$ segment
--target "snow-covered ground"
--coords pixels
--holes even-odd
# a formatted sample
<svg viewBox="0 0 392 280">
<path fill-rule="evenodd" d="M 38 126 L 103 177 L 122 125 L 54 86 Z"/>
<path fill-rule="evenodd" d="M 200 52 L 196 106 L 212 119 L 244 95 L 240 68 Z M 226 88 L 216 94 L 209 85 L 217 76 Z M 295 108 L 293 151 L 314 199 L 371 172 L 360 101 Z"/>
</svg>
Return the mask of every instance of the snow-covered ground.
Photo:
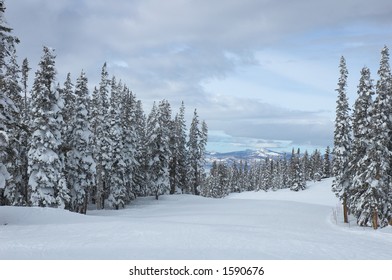
<svg viewBox="0 0 392 280">
<path fill-rule="evenodd" d="M 158 201 L 152 198 L 139 198 L 130 206 L 122 210 L 113 210 L 89 211 L 87 215 L 81 215 L 58 209 L 44 208 L 0 207 L 0 259 L 273 259 L 392 259 L 392 227 L 376 230 L 357 227 L 353 221 L 348 225 L 341 224 L 341 215 L 337 201 L 330 189 L 331 179 L 308 184 L 308 190 L 296 193 L 288 190 L 282 190 L 274 192 L 249 192 L 231 195 L 223 199 L 212 199 L 188 195 L 161 196 Z"/>
</svg>

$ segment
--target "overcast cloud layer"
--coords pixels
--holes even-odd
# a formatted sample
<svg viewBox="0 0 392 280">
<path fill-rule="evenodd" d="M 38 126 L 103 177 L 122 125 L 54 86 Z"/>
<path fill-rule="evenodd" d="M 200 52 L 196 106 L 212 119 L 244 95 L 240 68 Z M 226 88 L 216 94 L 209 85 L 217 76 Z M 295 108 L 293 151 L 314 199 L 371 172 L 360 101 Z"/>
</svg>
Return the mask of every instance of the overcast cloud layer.
<svg viewBox="0 0 392 280">
<path fill-rule="evenodd" d="M 359 0 L 339 0 L 321 1 L 311 0 L 281 1 L 263 0 L 115 0 L 111 1 L 95 0 L 7 0 L 6 17 L 15 34 L 22 40 L 19 49 L 20 60 L 27 56 L 34 70 L 41 55 L 43 44 L 56 49 L 59 82 L 63 83 L 67 72 L 71 72 L 74 80 L 83 68 L 89 77 L 90 87 L 98 83 L 102 64 L 108 61 L 110 73 L 123 80 L 145 104 L 147 113 L 152 100 L 168 99 L 176 111 L 181 100 L 184 100 L 189 117 L 197 106 L 200 117 L 206 120 L 210 130 L 210 149 L 227 150 L 260 147 L 270 147 L 287 151 L 294 147 L 324 147 L 332 144 L 333 123 L 336 95 L 335 91 L 338 75 L 337 68 L 340 56 L 344 55 L 348 63 L 351 103 L 355 97 L 360 68 L 365 65 L 371 68 L 375 80 L 379 58 L 379 52 L 384 45 L 392 46 L 392 2 L 388 0 L 363 1 Z"/>
</svg>

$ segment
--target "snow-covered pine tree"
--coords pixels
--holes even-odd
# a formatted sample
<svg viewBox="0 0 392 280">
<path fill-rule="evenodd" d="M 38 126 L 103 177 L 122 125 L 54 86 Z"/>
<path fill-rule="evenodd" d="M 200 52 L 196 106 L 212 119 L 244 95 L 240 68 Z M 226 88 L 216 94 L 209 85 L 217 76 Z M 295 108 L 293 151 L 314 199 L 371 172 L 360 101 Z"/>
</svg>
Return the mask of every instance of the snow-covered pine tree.
<svg viewBox="0 0 392 280">
<path fill-rule="evenodd" d="M 170 192 L 169 166 L 170 159 L 172 155 L 170 147 L 170 136 L 172 124 L 171 115 L 171 106 L 167 100 L 163 100 L 159 103 L 158 112 L 158 119 L 160 131 L 159 135 L 160 141 L 160 153 L 161 151 L 160 159 L 161 173 L 160 171 L 161 183 L 160 181 L 161 186 L 159 188 L 161 189 L 160 193 L 162 194 Z"/>
<path fill-rule="evenodd" d="M 384 47 L 381 53 L 381 58 L 380 67 L 378 71 L 379 79 L 376 86 L 376 95 L 370 121 L 371 131 L 362 125 L 357 127 L 358 131 L 355 133 L 369 132 L 370 139 L 365 135 L 362 145 L 367 145 L 367 150 L 358 163 L 359 166 L 367 166 L 364 168 L 359 168 L 355 178 L 354 201 L 350 201 L 353 206 L 353 211 L 357 219 L 357 223 L 362 226 L 371 226 L 375 229 L 382 227 L 387 226 L 391 218 L 391 208 L 392 208 L 390 196 L 391 190 L 391 152 L 390 148 L 391 143 L 390 138 L 392 134 L 391 127 L 392 116 L 391 105 L 392 103 L 391 72 L 389 64 L 389 51 L 387 47 Z M 367 91 L 371 90 L 368 77 L 366 77 L 366 86 L 361 91 Z M 371 93 L 367 92 L 365 98 L 368 103 Z M 358 153 L 364 152 L 359 150 Z M 366 123 L 366 120 L 361 121 Z"/>
<path fill-rule="evenodd" d="M 289 183 L 290 179 L 289 178 L 290 174 L 289 170 L 290 171 L 289 163 L 288 163 L 286 154 L 284 152 L 282 160 L 282 184 L 281 188 L 287 188 L 289 187 Z"/>
<path fill-rule="evenodd" d="M 135 192 L 138 196 L 146 196 L 149 194 L 148 187 L 148 166 L 149 162 L 146 144 L 148 140 L 146 131 L 147 123 L 146 117 L 143 110 L 142 103 L 140 100 L 137 100 L 135 110 L 135 123 L 134 121 L 136 136 L 136 140 L 135 161 L 136 159 L 135 171 L 133 180 L 134 184 Z"/>
<path fill-rule="evenodd" d="M 351 138 L 351 120 L 349 112 L 350 110 L 346 93 L 347 89 L 347 79 L 348 73 L 345 59 L 342 55 L 339 66 L 340 72 L 340 76 L 337 89 L 338 95 L 336 110 L 335 129 L 334 133 L 333 166 L 333 173 L 335 177 L 332 186 L 332 190 L 341 201 L 343 206 L 344 222 L 348 224 L 348 209 L 350 188 L 352 183 L 348 172 L 352 141 Z"/>
<path fill-rule="evenodd" d="M 108 77 L 107 66 L 104 62 L 101 73 L 101 80 L 98 89 L 93 91 L 93 98 L 91 103 L 93 108 L 92 113 L 92 121 L 94 134 L 93 141 L 94 150 L 93 151 L 94 159 L 96 163 L 96 176 L 95 201 L 97 209 L 103 209 L 105 200 L 107 198 L 109 183 L 108 173 L 110 170 L 110 161 L 111 163 L 110 149 L 111 143 L 109 135 L 110 130 L 109 105 L 109 91 L 110 81 Z"/>
<path fill-rule="evenodd" d="M 68 175 L 69 185 L 71 189 L 71 210 L 79 213 L 86 214 L 89 197 L 92 188 L 95 184 L 95 175 L 96 169 L 95 162 L 92 155 L 92 148 L 91 144 L 92 138 L 92 134 L 89 122 L 89 114 L 87 106 L 88 102 L 88 80 L 84 72 L 82 71 L 76 83 L 75 90 L 75 99 L 74 103 L 73 114 L 69 120 L 69 144 L 70 150 L 67 154 L 68 164 Z"/>
<path fill-rule="evenodd" d="M 25 58 L 22 63 L 21 72 L 21 81 L 23 86 L 24 100 L 24 119 L 28 120 L 29 109 L 28 108 L 29 101 L 28 100 L 28 83 L 29 71 L 32 69 L 29 67 L 29 63 L 27 58 Z"/>
<path fill-rule="evenodd" d="M 126 201 L 128 202 L 131 200 L 136 198 L 138 191 L 135 187 L 136 185 L 135 181 L 138 164 L 136 159 L 137 149 L 137 138 L 136 107 L 136 98 L 128 88 L 125 85 L 122 90 L 122 95 L 121 97 L 123 106 L 122 107 L 121 121 L 123 134 L 122 136 L 123 146 L 123 150 L 122 155 L 125 165 L 125 173 L 123 178 L 127 193 Z"/>
<path fill-rule="evenodd" d="M 208 138 L 208 128 L 207 123 L 203 120 L 201 124 L 201 138 L 199 144 L 200 156 L 199 163 L 200 181 L 201 179 L 200 183 L 202 186 L 206 177 L 205 168 L 206 161 L 205 159 L 206 149 Z"/>
<path fill-rule="evenodd" d="M 11 176 L 4 191 L 4 195 L 7 204 L 16 205 L 22 204 L 23 198 L 22 193 L 24 183 L 23 180 L 23 165 L 26 161 L 23 156 L 26 154 L 26 149 L 23 145 L 23 140 L 27 137 L 25 129 L 22 124 L 23 118 L 22 111 L 23 113 L 23 100 L 21 94 L 22 90 L 18 82 L 20 70 L 17 62 L 16 61 L 16 47 L 11 45 L 4 65 L 5 71 L 1 76 L 0 90 L 13 101 L 16 110 L 12 111 L 13 115 L 13 123 L 8 126 L 9 143 L 8 148 L 10 157 L 8 159 L 7 168 Z"/>
<path fill-rule="evenodd" d="M 21 146 L 22 148 L 20 153 L 22 173 L 23 188 L 21 192 L 23 197 L 23 204 L 27 204 L 29 199 L 28 184 L 28 156 L 27 156 L 29 148 L 29 131 L 28 127 L 30 122 L 30 97 L 27 95 L 28 91 L 28 85 L 27 85 L 29 73 L 30 70 L 27 58 L 26 57 L 23 61 L 21 69 L 21 77 L 23 97 L 23 117 L 22 124 L 25 129 L 22 129 Z"/>
<path fill-rule="evenodd" d="M 231 167 L 230 189 L 229 191 L 232 192 L 240 192 L 241 172 L 241 168 L 242 162 L 241 160 L 239 164 L 235 161 L 234 161 Z M 211 175 L 211 172 L 210 173 Z"/>
<path fill-rule="evenodd" d="M 3 89 L 0 88 L 0 193 L 2 198 L 4 189 L 6 187 L 6 183 L 11 177 L 7 169 L 6 165 L 11 155 L 10 154 L 8 149 L 9 143 L 9 127 L 13 125 L 15 121 L 14 119 L 15 113 L 18 112 L 16 107 L 13 101 L 4 93 Z M 4 54 L 0 52 L 0 67 L 3 68 L 4 66 L 3 58 Z M 2 14 L 4 11 L 1 6 L 0 7 L 1 14 L 0 20 L 2 20 Z M 0 83 L 3 83 L 3 77 L 0 76 Z M 0 199 L 0 205 L 4 204 L 3 199 Z M 4 37 L 3 36 L 2 32 L 0 32 L 0 36 Z M 3 24 L 3 21 L 1 21 L 1 28 Z M 0 5 L 3 3 L 0 1 Z M 1 48 L 0 51 L 4 51 Z"/>
<path fill-rule="evenodd" d="M 374 89 L 369 69 L 365 66 L 361 71 L 361 76 L 358 87 L 358 96 L 354 104 L 353 119 L 353 139 L 352 152 L 350 164 L 350 174 L 352 178 L 352 189 L 350 195 L 350 203 L 349 208 L 351 213 L 358 217 L 361 216 L 362 208 L 360 201 L 362 200 L 361 196 L 365 193 L 368 187 L 366 175 L 370 159 L 368 153 L 371 149 L 372 142 L 371 140 L 374 136 L 373 125 L 371 121 L 373 108 L 373 101 Z"/>
<path fill-rule="evenodd" d="M 294 148 L 292 148 L 292 150 L 291 155 L 287 164 L 287 175 L 288 173 L 287 180 L 287 188 L 291 188 L 293 186 L 294 182 L 294 178 L 295 174 L 294 169 L 295 171 L 295 157 L 296 157 Z"/>
<path fill-rule="evenodd" d="M 154 104 L 151 112 L 149 115 L 147 122 L 147 141 L 146 145 L 148 158 L 148 183 L 150 192 L 157 200 L 160 195 L 170 192 L 169 166 L 170 156 L 169 139 L 171 116 L 171 111 L 169 103 L 165 100 L 162 100 L 159 104 L 159 108 Z"/>
<path fill-rule="evenodd" d="M 244 188 L 244 179 L 245 181 L 244 174 L 244 163 L 241 159 L 235 171 L 234 167 L 233 165 L 232 171 L 233 169 L 232 179 L 235 175 L 236 178 L 234 179 L 236 182 L 235 187 L 233 190 L 233 191 L 238 192 L 242 192 Z"/>
<path fill-rule="evenodd" d="M 273 186 L 273 190 L 277 190 L 282 188 L 283 184 L 283 173 L 282 164 L 282 160 L 283 159 L 279 158 L 274 161 L 274 167 Z"/>
<path fill-rule="evenodd" d="M 228 167 L 225 163 L 221 162 L 214 161 L 210 170 L 210 173 L 206 180 L 201 189 L 201 195 L 208 197 L 221 198 L 228 195 L 230 192 L 230 171 Z"/>
<path fill-rule="evenodd" d="M 18 82 L 20 70 L 16 60 L 16 44 L 19 43 L 19 39 L 12 35 L 12 28 L 9 27 L 4 17 L 5 9 L 4 1 L 0 1 L 0 102 L 0 172 L 0 204 L 9 204 L 16 205 L 24 203 L 23 191 L 26 179 L 23 175 L 25 163 L 26 149 L 22 140 L 26 138 L 26 129 L 23 125 L 23 104 L 21 94 L 21 88 Z"/>
<path fill-rule="evenodd" d="M 331 165 L 330 152 L 330 148 L 328 145 L 325 151 L 323 163 L 323 178 L 330 178 L 332 175 Z"/>
<path fill-rule="evenodd" d="M 291 172 L 292 176 L 292 184 L 290 188 L 290 190 L 294 191 L 305 190 L 306 188 L 306 184 L 303 166 L 301 163 L 300 154 L 300 149 L 298 149 L 296 154 L 295 155 L 294 150 L 293 148 L 292 157 L 291 168 L 292 168 Z"/>
<path fill-rule="evenodd" d="M 29 165 L 29 186 L 31 190 L 31 204 L 37 206 L 45 206 L 65 208 L 69 206 L 70 198 L 63 173 L 63 164 L 60 158 L 60 153 L 59 148 L 62 143 L 61 138 L 62 115 L 63 101 L 60 97 L 58 89 L 54 87 L 56 74 L 55 63 L 55 56 L 50 48 L 44 46 L 43 51 L 43 55 L 39 64 L 39 68 L 36 72 L 32 93 L 32 122 L 31 126 L 32 130 L 31 145 L 28 153 Z"/>
<path fill-rule="evenodd" d="M 182 102 L 179 112 L 175 117 L 172 128 L 170 148 L 171 148 L 170 173 L 170 193 L 173 194 L 179 191 L 180 189 L 183 194 L 185 192 L 187 171 L 187 159 L 186 138 L 185 109 L 184 102 Z"/>
<path fill-rule="evenodd" d="M 316 149 L 312 154 L 310 160 L 310 166 L 311 174 L 309 179 L 310 179 L 314 181 L 320 181 L 323 177 L 323 161 L 322 156 L 319 150 Z"/>
<path fill-rule="evenodd" d="M 218 189 L 215 197 L 223 197 L 227 196 L 230 192 L 230 184 L 229 180 L 230 180 L 229 170 L 226 164 L 224 163 L 218 163 L 218 171 L 219 185 L 219 189 Z"/>
<path fill-rule="evenodd" d="M 71 75 L 72 74 L 68 73 L 66 79 L 65 83 L 64 81 L 64 86 L 61 90 L 61 94 L 64 101 L 63 116 L 63 120 L 64 124 L 62 132 L 62 138 L 64 143 L 68 144 L 70 141 L 70 130 L 72 130 L 71 125 L 71 120 L 72 120 L 75 113 L 75 101 L 76 99 L 74 91 L 74 86 L 71 79 Z"/>
<path fill-rule="evenodd" d="M 250 166 L 248 174 L 248 179 L 250 187 L 249 191 L 256 191 L 258 188 L 259 181 L 258 170 L 258 164 L 255 162 L 253 162 Z"/>
<path fill-rule="evenodd" d="M 146 140 L 145 147 L 146 145 L 146 151 L 145 155 L 147 171 L 146 169 L 146 180 L 147 190 L 146 195 L 152 195 L 155 190 L 158 190 L 157 183 L 159 175 L 159 168 L 160 170 L 159 161 L 159 141 L 158 136 L 159 130 L 158 113 L 158 109 L 155 102 L 149 114 L 147 119 Z M 155 198 L 159 197 L 158 193 Z"/>
<path fill-rule="evenodd" d="M 68 73 L 63 88 L 59 88 L 60 97 L 64 103 L 62 111 L 63 120 L 61 130 L 61 134 L 62 144 L 59 155 L 64 165 L 63 172 L 66 179 L 67 188 L 71 190 L 69 170 L 72 169 L 68 161 L 67 154 L 72 148 L 70 145 L 72 132 L 73 128 L 72 125 L 72 121 L 75 114 L 75 101 L 74 86 L 71 80 L 71 75 L 72 74 Z M 72 211 L 72 204 L 71 209 Z"/>
<path fill-rule="evenodd" d="M 7 164 L 7 168 L 12 177 L 8 181 L 4 192 L 4 196 L 7 201 L 7 204 L 14 205 L 20 205 L 25 204 L 23 193 L 26 188 L 25 186 L 26 180 L 25 173 L 27 148 L 24 145 L 25 139 L 27 139 L 27 130 L 24 124 L 23 112 L 24 106 L 22 95 L 21 96 L 22 89 L 19 84 L 19 79 L 20 69 L 16 59 L 16 52 L 15 45 L 8 50 L 8 56 L 5 67 L 5 72 L 2 76 L 0 85 L 3 92 L 12 100 L 16 107 L 17 111 L 14 112 L 14 121 L 13 125 L 9 127 L 9 144 L 8 149 L 11 155 Z"/>
<path fill-rule="evenodd" d="M 197 111 L 195 108 L 194 114 L 191 125 L 189 135 L 189 139 L 187 144 L 188 148 L 188 189 L 192 194 L 199 195 L 200 193 L 200 189 L 202 177 L 203 167 L 202 165 L 204 156 L 203 153 L 204 152 L 201 148 L 202 138 L 202 133 L 200 127 L 199 119 L 198 118 Z"/>
<path fill-rule="evenodd" d="M 110 150 L 111 159 L 110 166 L 110 170 L 108 170 L 109 188 L 108 200 L 109 206 L 116 209 L 123 208 L 128 201 L 128 194 L 124 180 L 126 169 L 124 158 L 123 133 L 122 119 L 123 105 L 121 96 L 122 86 L 120 82 L 118 85 L 114 76 L 111 83 L 110 113 L 110 139 L 111 143 Z"/>
<path fill-rule="evenodd" d="M 219 192 L 220 185 L 219 187 L 218 165 L 218 164 L 216 160 L 214 160 L 211 167 L 209 174 L 207 178 L 206 183 L 203 187 L 201 191 L 201 195 L 205 197 L 217 197 L 217 193 Z"/>
<path fill-rule="evenodd" d="M 264 168 L 264 173 L 263 182 L 264 180 L 263 186 L 265 191 L 267 191 L 273 188 L 273 184 L 274 168 L 273 160 L 271 158 L 267 158 L 265 159 Z"/>
<path fill-rule="evenodd" d="M 94 87 L 93 92 L 89 100 L 88 104 L 89 112 L 90 112 L 89 117 L 89 119 L 90 125 L 94 136 L 96 133 L 96 131 L 99 123 L 98 119 L 99 111 L 99 92 L 97 87 Z M 95 142 L 91 143 L 94 144 L 94 143 Z"/>
<path fill-rule="evenodd" d="M 248 162 L 249 161 L 245 161 L 243 171 L 242 177 L 243 189 L 245 191 L 249 191 L 253 190 L 250 178 L 250 168 Z"/>
<path fill-rule="evenodd" d="M 304 168 L 304 172 L 305 180 L 307 181 L 312 179 L 312 175 L 313 171 L 311 159 L 309 158 L 309 154 L 307 150 L 305 150 L 304 154 L 301 160 Z"/>
</svg>

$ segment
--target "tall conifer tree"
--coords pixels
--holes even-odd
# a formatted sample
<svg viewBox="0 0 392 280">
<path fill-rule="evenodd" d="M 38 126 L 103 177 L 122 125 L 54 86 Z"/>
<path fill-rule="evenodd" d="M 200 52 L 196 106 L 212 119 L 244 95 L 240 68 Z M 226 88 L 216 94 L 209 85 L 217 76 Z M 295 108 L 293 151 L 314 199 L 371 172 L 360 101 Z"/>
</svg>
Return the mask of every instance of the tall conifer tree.
<svg viewBox="0 0 392 280">
<path fill-rule="evenodd" d="M 74 113 L 69 121 L 70 143 L 69 142 L 70 150 L 67 155 L 69 168 L 68 173 L 69 183 L 71 190 L 72 199 L 71 204 L 71 209 L 76 212 L 84 214 L 86 213 L 90 194 L 95 182 L 95 175 L 96 169 L 95 162 L 92 155 L 92 147 L 91 143 L 92 139 L 92 134 L 89 121 L 89 114 L 87 106 L 88 98 L 88 80 L 83 70 L 76 82 L 75 91 Z"/>
<path fill-rule="evenodd" d="M 55 56 L 52 50 L 44 46 L 42 57 L 35 77 L 32 94 L 32 131 L 31 146 L 28 153 L 29 163 L 29 186 L 31 189 L 31 204 L 37 206 L 45 206 L 66 208 L 69 204 L 70 198 L 63 173 L 63 164 L 60 157 L 60 147 L 62 143 L 61 136 L 63 102 L 60 97 L 58 88 L 55 87 L 55 79 L 56 75 L 55 62 Z"/>
<path fill-rule="evenodd" d="M 354 211 L 359 225 L 370 226 L 374 228 L 383 227 L 387 225 L 391 217 L 391 202 L 390 198 L 391 188 L 391 147 L 391 112 L 392 97 L 391 78 L 391 72 L 389 64 L 389 51 L 387 47 L 384 47 L 381 53 L 381 58 L 380 67 L 378 71 L 379 79 L 376 86 L 376 96 L 371 118 L 371 124 L 370 138 L 364 135 L 362 140 L 367 147 L 366 154 L 359 161 L 359 166 L 366 166 L 366 169 L 360 168 L 356 178 L 356 186 L 353 203 Z M 364 128 L 358 125 L 357 132 L 358 134 L 362 133 Z M 359 150 L 358 152 L 359 156 L 363 151 Z M 366 122 L 368 120 L 361 120 Z"/>
<path fill-rule="evenodd" d="M 109 119 L 109 90 L 110 82 L 106 63 L 104 63 L 101 72 L 101 80 L 99 85 L 99 89 L 96 89 L 93 94 L 93 98 L 92 102 L 93 110 L 92 122 L 94 131 L 94 136 L 93 140 L 94 148 L 94 157 L 96 164 L 96 176 L 95 201 L 97 209 L 103 209 L 105 200 L 108 194 L 109 182 L 108 172 L 110 171 L 110 160 L 111 162 L 110 149 L 111 143 L 109 135 L 110 128 Z"/>
<path fill-rule="evenodd" d="M 124 207 L 126 202 L 128 202 L 128 196 L 124 179 L 125 177 L 126 167 L 124 159 L 123 131 L 122 120 L 123 104 L 121 96 L 122 92 L 122 87 L 121 83 L 117 83 L 115 78 L 113 76 L 111 87 L 110 110 L 110 138 L 111 142 L 110 151 L 110 167 L 108 171 L 109 193 L 108 200 L 110 207 L 117 209 Z"/>
<path fill-rule="evenodd" d="M 334 135 L 334 148 L 333 152 L 334 156 L 333 165 L 333 172 L 335 177 L 332 188 L 337 197 L 340 199 L 343 205 L 344 221 L 346 224 L 348 221 L 348 208 L 347 208 L 351 183 L 350 177 L 348 172 L 352 141 L 351 138 L 352 131 L 351 130 L 351 121 L 349 112 L 350 110 L 346 90 L 347 92 L 347 84 L 348 70 L 347 70 L 345 58 L 341 57 L 339 66 L 340 72 L 340 76 L 337 89 L 338 95 L 336 110 L 335 128 Z"/>
</svg>

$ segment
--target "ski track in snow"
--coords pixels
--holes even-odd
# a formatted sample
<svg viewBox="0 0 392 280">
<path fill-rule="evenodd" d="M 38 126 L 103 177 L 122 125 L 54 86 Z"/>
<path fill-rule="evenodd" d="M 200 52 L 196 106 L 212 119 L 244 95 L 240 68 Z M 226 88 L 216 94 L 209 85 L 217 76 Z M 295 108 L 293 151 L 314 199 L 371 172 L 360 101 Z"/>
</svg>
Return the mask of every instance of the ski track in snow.
<svg viewBox="0 0 392 280">
<path fill-rule="evenodd" d="M 369 228 L 359 228 L 353 220 L 348 226 L 333 218 L 333 211 L 339 212 L 338 202 L 331 190 L 332 178 L 315 183 L 309 183 L 308 190 L 297 192 L 288 190 L 252 192 L 233 194 L 223 199 L 214 199 L 185 195 L 163 196 L 157 201 L 152 198 L 139 198 L 124 210 L 92 210 L 85 216 L 58 209 L 13 207 L 0 207 L 0 259 L 270 259 L 274 260 L 285 259 L 392 259 L 392 226 L 376 231 Z"/>
</svg>

